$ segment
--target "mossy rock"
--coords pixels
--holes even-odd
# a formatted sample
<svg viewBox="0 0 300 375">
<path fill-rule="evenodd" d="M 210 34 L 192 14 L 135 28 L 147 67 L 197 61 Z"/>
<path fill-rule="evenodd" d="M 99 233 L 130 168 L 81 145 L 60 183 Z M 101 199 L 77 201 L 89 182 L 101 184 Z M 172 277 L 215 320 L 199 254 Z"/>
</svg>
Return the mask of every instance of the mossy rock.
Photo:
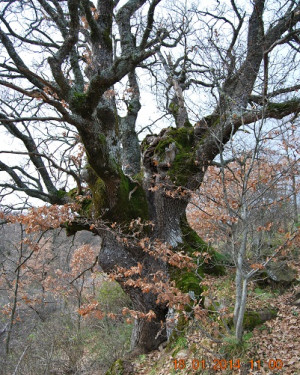
<svg viewBox="0 0 300 375">
<path fill-rule="evenodd" d="M 123 367 L 123 362 L 120 358 L 119 360 L 115 361 L 111 367 L 106 373 L 106 375 L 123 375 L 124 368 Z"/>
<path fill-rule="evenodd" d="M 246 311 L 244 315 L 244 317 L 243 326 L 245 330 L 251 331 L 256 327 L 264 323 L 269 320 L 274 319 L 277 315 L 277 310 L 275 309 L 263 309 L 265 310 L 255 311 Z M 233 327 L 233 320 L 231 319 L 228 323 L 228 327 Z"/>
<path fill-rule="evenodd" d="M 266 270 L 266 272 L 269 278 L 274 282 L 283 284 L 288 285 L 295 281 L 297 277 L 297 271 L 293 269 L 284 261 L 280 261 L 276 262 L 272 261 L 267 265 Z"/>
<path fill-rule="evenodd" d="M 132 364 L 131 362 L 126 360 L 119 359 L 117 360 L 116 360 L 108 371 L 107 371 L 105 375 L 130 375 L 134 373 L 134 369 Z"/>
<path fill-rule="evenodd" d="M 265 310 L 257 311 L 246 311 L 244 317 L 244 329 L 252 331 L 256 326 L 263 324 L 263 323 L 276 317 L 278 312 L 274 309 L 263 309 Z"/>
<path fill-rule="evenodd" d="M 199 298 L 203 290 L 200 286 L 200 281 L 199 279 L 193 271 L 189 272 L 190 271 L 181 271 L 183 270 L 176 268 L 174 268 L 170 271 L 171 277 L 174 281 L 175 280 L 176 285 L 182 292 L 186 293 L 190 292 L 194 292 L 195 296 Z"/>
</svg>

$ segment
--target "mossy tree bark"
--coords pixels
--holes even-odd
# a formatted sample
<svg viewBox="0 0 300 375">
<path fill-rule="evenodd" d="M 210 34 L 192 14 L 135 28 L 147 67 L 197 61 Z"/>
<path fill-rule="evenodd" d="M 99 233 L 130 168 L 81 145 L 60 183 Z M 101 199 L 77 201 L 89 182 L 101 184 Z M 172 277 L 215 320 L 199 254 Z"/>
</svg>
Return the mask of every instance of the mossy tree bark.
<svg viewBox="0 0 300 375">
<path fill-rule="evenodd" d="M 111 272 L 118 266 L 129 268 L 142 263 L 142 277 L 148 277 L 160 270 L 166 279 L 172 277 L 169 267 L 165 262 L 147 254 L 131 235 L 128 228 L 132 220 L 151 221 L 154 228 L 142 234 L 154 242 L 158 240 L 191 254 L 204 245 L 187 224 L 185 212 L 191 193 L 200 186 L 207 168 L 226 143 L 243 124 L 248 124 L 263 118 L 281 118 L 300 111 L 300 102 L 297 98 L 279 103 L 271 103 L 270 99 L 284 93 L 298 90 L 298 86 L 277 90 L 266 99 L 266 91 L 260 96 L 252 95 L 262 63 L 278 44 L 294 42 L 297 32 L 295 28 L 300 19 L 300 5 L 293 1 L 285 13 L 277 19 L 267 31 L 263 28 L 264 0 L 254 0 L 247 28 L 248 36 L 246 53 L 235 59 L 235 46 L 246 17 L 240 14 L 233 0 L 231 3 L 237 24 L 233 29 L 232 40 L 224 58 L 221 78 L 214 75 L 214 68 L 204 66 L 204 71 L 199 72 L 199 64 L 187 71 L 194 58 L 186 56 L 197 49 L 186 47 L 185 55 L 174 64 L 161 57 L 173 97 L 167 99 L 169 113 L 173 115 L 176 127 L 164 129 L 159 134 L 146 137 L 140 148 L 136 126 L 137 116 L 141 106 L 137 72 L 148 58 L 155 56 L 162 47 L 173 47 L 185 38 L 186 27 L 180 27 L 172 20 L 166 29 L 155 23 L 155 9 L 162 0 L 128 0 L 120 5 L 118 0 L 98 0 L 96 6 L 90 0 L 47 1 L 43 0 L 28 2 L 17 0 L 6 3 L 1 12 L 3 27 L 0 31 L 0 39 L 7 61 L 0 63 L 1 85 L 12 91 L 16 98 L 8 106 L 0 115 L 0 122 L 10 134 L 23 144 L 28 161 L 36 170 L 37 177 L 33 177 L 21 168 L 0 162 L 0 170 L 8 175 L 9 181 L 0 185 L 4 190 L 21 192 L 51 204 L 63 204 L 75 197 L 58 188 L 60 180 L 52 178 L 54 169 L 73 177 L 77 184 L 77 193 L 92 192 L 92 201 L 81 210 L 82 217 L 68 231 L 75 231 L 81 228 L 91 230 L 104 238 L 98 262 L 106 272 Z M 59 124 L 64 123 L 75 129 L 85 149 L 87 161 L 84 182 L 82 170 L 76 173 L 69 164 L 65 169 L 45 152 L 39 139 L 35 141 L 30 128 L 31 122 L 42 122 L 44 126 L 49 120 Z M 138 288 L 127 286 L 124 278 L 120 283 L 133 302 L 134 307 L 145 313 L 152 309 L 157 316 L 152 322 L 137 320 L 132 344 L 142 352 L 154 349 L 166 338 L 166 330 L 160 325 L 166 321 L 167 305 L 156 303 L 156 295 L 141 293 Z M 194 126 L 190 123 L 184 99 L 185 91 L 192 84 L 213 88 L 216 104 L 211 113 Z M 122 117 L 118 115 L 114 86 L 126 77 L 128 78 L 127 114 Z M 20 53 L 19 40 L 29 48 L 32 57 L 32 43 L 36 52 L 44 54 L 45 73 L 38 69 L 35 59 L 27 66 Z M 10 19 L 17 14 L 21 16 L 29 12 L 32 18 L 24 17 L 25 30 L 20 35 L 10 27 Z M 195 72 L 211 74 L 211 84 L 191 78 Z M 37 102 L 30 118 L 24 108 L 33 101 Z M 120 234 L 115 228 L 123 228 L 127 235 L 127 243 L 119 240 Z M 136 26 L 142 6 L 147 14 L 143 22 Z M 181 278 L 187 292 L 191 287 L 186 278 Z M 50 107 L 57 117 L 44 117 Z M 26 123 L 24 133 L 18 129 L 17 122 Z M 258 109 L 253 112 L 247 104 L 257 103 Z M 45 31 L 38 35 L 35 25 L 40 25 Z M 51 39 L 46 32 L 51 28 L 55 29 Z M 224 52 L 222 47 L 214 56 L 223 56 Z M 17 111 L 11 115 L 13 105 Z M 209 35 L 216 34 L 212 28 Z M 220 66 L 219 61 L 211 66 Z M 183 66 L 179 74 L 177 68 Z M 39 112 L 40 107 L 47 110 Z"/>
</svg>

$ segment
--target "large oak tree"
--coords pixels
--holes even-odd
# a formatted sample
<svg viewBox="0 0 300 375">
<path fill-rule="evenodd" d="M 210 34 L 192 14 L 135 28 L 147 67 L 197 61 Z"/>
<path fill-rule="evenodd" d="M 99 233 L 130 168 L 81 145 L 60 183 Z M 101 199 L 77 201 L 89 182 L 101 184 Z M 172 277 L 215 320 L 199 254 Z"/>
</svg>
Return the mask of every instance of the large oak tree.
<svg viewBox="0 0 300 375">
<path fill-rule="evenodd" d="M 138 236 L 147 236 L 151 244 L 168 244 L 176 249 L 193 252 L 201 242 L 197 241 L 187 222 L 185 213 L 191 191 L 198 189 L 208 167 L 226 143 L 241 126 L 263 119 L 281 119 L 299 112 L 300 100 L 296 93 L 300 85 L 295 77 L 298 58 L 300 7 L 299 2 L 292 0 L 287 1 L 265 0 L 191 3 L 188 9 L 179 1 L 168 11 L 166 0 L 99 0 L 94 3 L 88 0 L 2 0 L 0 7 L 0 46 L 1 50 L 0 67 L 1 103 L 0 122 L 5 134 L 15 138 L 14 149 L 5 148 L 0 166 L 1 173 L 2 203 L 7 206 L 7 196 L 13 193 L 23 199 L 20 209 L 31 203 L 23 195 L 42 200 L 49 204 L 63 205 L 77 196 L 91 194 L 91 202 L 86 198 L 77 220 L 68 230 L 89 229 L 103 238 L 98 262 L 107 273 L 117 265 L 128 269 L 141 263 L 143 278 L 149 277 L 159 271 L 167 278 L 171 272 L 165 260 L 145 251 Z M 120 283 L 130 296 L 136 309 L 143 312 L 154 311 L 157 317 L 150 321 L 140 319 L 136 321 L 132 345 L 142 351 L 153 350 L 166 339 L 166 331 L 160 324 L 166 321 L 167 303 L 157 303 L 155 293 L 143 293 L 137 288 L 126 285 L 124 278 Z M 141 108 L 139 85 L 146 70 L 155 81 L 157 87 L 165 96 L 165 115 L 172 119 L 173 126 L 147 136 L 141 144 L 138 138 L 137 117 Z M 124 101 L 127 110 L 120 113 L 118 92 L 122 85 L 126 87 Z M 135 218 L 145 232 L 134 235 L 128 226 Z M 84 167 L 75 151 L 83 143 L 86 160 Z M 25 161 L 21 166 L 6 158 L 11 154 L 21 155 Z M 208 95 L 212 98 L 205 111 L 200 106 Z M 122 228 L 127 241 L 121 241 L 116 229 Z M 68 193 L 73 181 L 77 189 Z"/>
</svg>

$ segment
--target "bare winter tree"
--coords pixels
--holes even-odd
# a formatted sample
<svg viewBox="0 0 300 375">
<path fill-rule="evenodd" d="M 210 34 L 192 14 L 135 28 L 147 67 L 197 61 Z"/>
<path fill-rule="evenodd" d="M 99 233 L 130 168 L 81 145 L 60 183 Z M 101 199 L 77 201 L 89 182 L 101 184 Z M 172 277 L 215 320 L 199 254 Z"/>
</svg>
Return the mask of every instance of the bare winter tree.
<svg viewBox="0 0 300 375">
<path fill-rule="evenodd" d="M 127 268 L 142 264 L 142 277 L 148 277 L 160 270 L 167 278 L 170 273 L 166 262 L 147 253 L 127 229 L 127 241 L 121 242 L 114 228 L 125 227 L 138 217 L 142 223 L 152 222 L 151 230 L 144 224 L 144 234 L 153 243 L 158 240 L 180 250 L 196 250 L 195 235 L 189 227 L 185 214 L 190 192 L 199 187 L 207 168 L 233 134 L 244 124 L 268 118 L 278 119 L 299 113 L 300 100 L 296 93 L 300 86 L 295 75 L 298 61 L 300 6 L 297 1 L 257 0 L 249 1 L 211 2 L 210 7 L 200 1 L 187 9 L 184 1 L 174 3 L 172 11 L 167 9 L 165 0 L 98 0 L 96 4 L 87 0 L 3 0 L 0 6 L 1 27 L 0 31 L 1 51 L 0 65 L 1 103 L 0 121 L 4 134 L 14 139 L 13 150 L 7 145 L 2 152 L 3 159 L 0 163 L 1 176 L 6 176 L 1 184 L 3 204 L 8 206 L 7 195 L 15 193 L 23 200 L 19 208 L 27 207 L 31 201 L 24 198 L 24 194 L 51 204 L 62 205 L 79 195 L 92 194 L 91 201 L 71 228 L 75 231 L 83 228 L 92 230 L 103 238 L 99 261 L 105 272 L 111 272 L 116 265 Z M 150 72 L 158 87 L 166 93 L 165 107 L 166 115 L 173 118 L 174 127 L 165 128 L 157 135 L 147 136 L 140 146 L 138 138 L 137 119 L 140 109 L 139 75 L 143 70 Z M 121 284 L 131 298 L 136 309 L 143 312 L 154 311 L 157 317 L 150 321 L 137 319 L 132 345 L 141 351 L 151 351 L 167 338 L 160 322 L 165 322 L 168 307 L 166 303 L 156 303 L 156 296 L 127 285 L 121 279 Z M 126 84 L 126 114 L 119 111 L 118 86 Z M 21 155 L 23 164 L 15 163 L 10 153 Z M 208 96 L 212 99 L 209 107 L 204 99 Z M 69 191 L 72 182 L 76 183 L 76 190 Z M 83 149 L 87 164 L 82 158 Z"/>
</svg>

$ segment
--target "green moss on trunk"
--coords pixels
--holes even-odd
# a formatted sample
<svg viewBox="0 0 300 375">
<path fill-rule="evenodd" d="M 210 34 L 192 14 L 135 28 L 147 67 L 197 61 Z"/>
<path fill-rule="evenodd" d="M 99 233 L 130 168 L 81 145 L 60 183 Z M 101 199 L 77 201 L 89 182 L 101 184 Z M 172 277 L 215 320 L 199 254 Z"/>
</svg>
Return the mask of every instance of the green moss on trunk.
<svg viewBox="0 0 300 375">
<path fill-rule="evenodd" d="M 107 204 L 106 189 L 105 183 L 102 179 L 98 177 L 93 183 L 90 183 L 90 187 L 92 192 L 93 202 L 94 212 L 96 216 L 97 217 L 101 216 L 102 211 L 103 211 Z"/>
<path fill-rule="evenodd" d="M 62 189 L 58 190 L 56 194 L 58 195 L 56 196 L 60 199 L 63 199 L 68 193 L 64 190 L 60 190 Z"/>
<path fill-rule="evenodd" d="M 226 258 L 221 254 L 216 251 L 198 236 L 198 234 L 192 229 L 188 223 L 186 218 L 181 219 L 181 228 L 183 236 L 184 243 L 182 248 L 188 255 L 193 257 L 195 252 L 198 252 L 208 254 L 207 261 L 203 263 L 202 268 L 203 272 L 206 273 L 219 276 L 225 274 L 225 268 L 223 264 L 226 262 Z"/>
<path fill-rule="evenodd" d="M 163 137 L 156 147 L 154 152 L 162 163 L 165 159 L 165 153 L 166 149 L 170 144 L 174 143 L 176 147 L 176 153 L 175 158 L 172 162 L 169 171 L 168 169 L 168 174 L 175 185 L 180 186 L 185 186 L 189 180 L 191 176 L 199 172 L 199 168 L 195 163 L 194 132 L 193 128 L 189 127 L 185 127 L 177 129 L 172 128 L 168 130 L 165 137 Z"/>
<path fill-rule="evenodd" d="M 175 142 L 176 145 L 178 149 L 187 152 L 189 152 L 193 144 L 194 140 L 194 133 L 193 128 L 185 127 L 186 128 L 181 128 L 177 129 L 173 128 L 169 128 L 166 133 L 166 136 L 162 138 L 155 148 L 155 154 L 159 156 L 163 156 L 165 152 L 165 148 L 171 144 L 171 143 Z"/>
<path fill-rule="evenodd" d="M 273 102 L 268 103 L 267 109 L 270 111 L 279 113 L 287 111 L 291 108 L 295 107 L 295 108 L 299 107 L 299 103 L 300 104 L 298 99 L 292 99 L 284 102 L 278 103 L 271 103 Z"/>
<path fill-rule="evenodd" d="M 98 177 L 92 178 L 89 184 L 92 192 L 93 199 L 94 214 L 98 217 L 102 216 L 102 218 L 113 222 L 115 221 L 119 223 L 129 223 L 131 220 L 139 217 L 144 220 L 148 220 L 148 205 L 145 192 L 141 185 L 137 182 L 131 180 L 119 169 L 119 181 L 117 182 L 118 186 L 114 186 L 111 188 L 105 185 L 104 181 Z M 114 202 L 112 207 L 108 198 L 111 192 L 110 190 L 116 188 Z"/>
<path fill-rule="evenodd" d="M 132 181 L 126 176 L 121 171 L 120 176 L 120 182 L 119 187 L 117 193 L 117 202 L 114 208 L 108 212 L 108 217 L 112 219 L 117 219 L 116 221 L 125 223 L 129 222 L 133 219 L 140 218 L 143 220 L 148 220 L 149 217 L 148 212 L 148 205 L 145 192 L 141 185 Z"/>
<path fill-rule="evenodd" d="M 176 286 L 184 293 L 193 292 L 197 300 L 199 300 L 204 289 L 200 286 L 200 282 L 205 273 L 216 275 L 225 275 L 225 268 L 222 264 L 225 260 L 223 256 L 217 252 L 198 236 L 197 234 L 189 225 L 185 217 L 181 221 L 181 229 L 183 237 L 183 244 L 179 245 L 176 250 L 178 251 L 182 251 L 189 256 L 194 259 L 196 265 L 198 257 L 200 257 L 200 266 L 198 266 L 197 270 L 181 269 L 174 267 L 170 267 L 170 276 L 173 281 L 174 279 Z M 203 258 L 209 256 L 208 262 L 202 261 L 201 256 L 196 256 L 195 253 L 203 253 Z M 187 310 L 190 308 L 187 305 Z"/>
<path fill-rule="evenodd" d="M 182 151 L 177 154 L 168 173 L 172 181 L 178 186 L 186 186 L 191 176 L 199 172 L 199 170 L 195 162 L 194 152 L 184 152 Z"/>
<path fill-rule="evenodd" d="M 75 91 L 70 102 L 70 109 L 84 118 L 86 118 L 91 115 L 91 106 L 87 98 L 87 93 L 79 92 Z"/>
</svg>

